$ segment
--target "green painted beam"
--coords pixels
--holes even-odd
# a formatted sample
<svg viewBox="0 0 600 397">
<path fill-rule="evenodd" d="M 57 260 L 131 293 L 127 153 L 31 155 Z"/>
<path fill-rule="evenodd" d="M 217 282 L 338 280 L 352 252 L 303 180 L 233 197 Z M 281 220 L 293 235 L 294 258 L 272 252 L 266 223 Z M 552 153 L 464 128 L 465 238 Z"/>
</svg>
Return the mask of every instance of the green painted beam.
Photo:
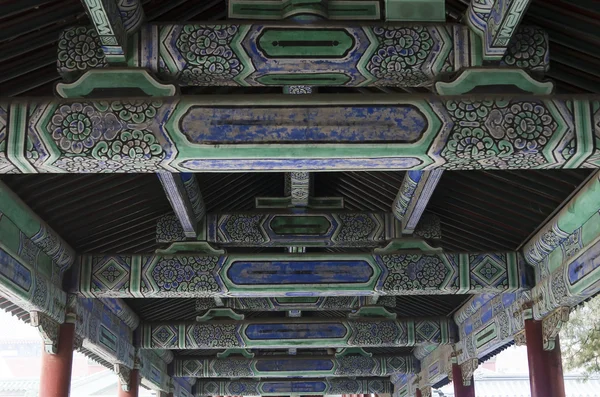
<svg viewBox="0 0 600 397">
<path fill-rule="evenodd" d="M 414 233 L 424 212 L 434 190 L 442 176 L 443 170 L 435 170 L 431 171 L 410 171 L 406 173 L 401 186 L 392 206 L 392 212 L 401 224 L 401 233 L 410 235 Z"/>
<path fill-rule="evenodd" d="M 485 60 L 498 61 L 502 59 L 507 51 L 512 45 L 517 45 L 512 40 L 517 40 L 516 35 L 519 25 L 532 0 L 472 0 L 467 12 L 466 19 L 467 23 L 478 36 L 483 44 L 483 57 Z"/>
<path fill-rule="evenodd" d="M 279 356 L 262 356 L 254 358 L 233 357 L 223 358 L 196 358 L 192 357 L 179 358 L 174 361 L 174 377 L 205 378 L 235 378 L 312 377 L 377 376 L 385 377 L 395 373 L 414 373 L 418 368 L 418 361 L 411 356 L 369 356 L 356 355 L 340 357 L 330 356 L 305 356 L 299 355 L 291 357 L 287 355 Z"/>
<path fill-rule="evenodd" d="M 439 23 L 435 24 L 391 23 L 386 25 L 350 23 L 332 25 L 326 22 L 306 24 L 282 22 L 216 24 L 212 21 L 198 24 L 147 24 L 128 41 L 127 66 L 145 68 L 163 81 L 176 82 L 181 86 L 342 86 L 359 87 L 370 86 L 429 87 L 439 80 L 448 79 L 463 69 L 483 65 L 481 41 L 475 32 L 463 25 Z M 103 43 L 92 28 L 78 27 L 65 30 L 59 39 L 57 68 L 66 82 L 73 82 L 87 70 L 104 67 L 111 61 L 102 53 Z M 549 42 L 543 30 L 531 27 L 520 29 L 515 42 L 498 61 L 497 66 L 516 67 L 538 72 L 546 70 L 549 62 L 548 51 Z M 85 44 L 90 50 L 86 59 L 79 57 L 78 46 Z M 399 0 L 394 0 L 390 5 L 397 5 Z M 424 0 L 410 0 L 415 4 Z M 120 87 L 116 82 L 112 88 Z"/>
<path fill-rule="evenodd" d="M 395 320 L 371 317 L 358 319 L 322 318 L 277 318 L 241 320 L 218 320 L 203 322 L 144 323 L 140 326 L 141 336 L 141 349 L 219 349 L 242 348 L 288 348 L 377 347 L 397 347 L 414 346 L 420 344 L 446 344 L 455 342 L 454 333 L 454 323 L 446 317 L 430 318 L 404 318 Z"/>
<path fill-rule="evenodd" d="M 173 173 L 158 173 L 157 175 L 162 185 L 166 195 L 181 226 L 183 233 L 186 238 L 195 238 L 198 234 L 198 223 L 204 216 L 206 211 L 200 190 L 195 175 L 190 173 L 175 174 Z"/>
<path fill-rule="evenodd" d="M 330 96 L 282 95 L 207 96 L 140 99 L 136 98 L 69 100 L 50 98 L 0 100 L 0 173 L 15 172 L 33 173 L 40 172 L 70 173 L 245 170 L 264 171 L 299 169 L 324 170 L 398 169 L 412 170 L 453 169 L 532 169 L 600 167 L 600 127 L 591 121 L 600 119 L 600 95 L 572 96 L 518 95 L 491 96 L 469 95 L 456 97 L 387 95 Z M 81 128 L 74 130 L 74 119 Z"/>
<path fill-rule="evenodd" d="M 402 237 L 401 225 L 391 213 L 375 212 L 328 211 L 314 210 L 304 212 L 277 209 L 269 211 L 265 210 L 235 213 L 209 213 L 199 226 L 198 240 L 207 242 L 217 247 L 276 247 L 301 246 L 361 247 L 383 247 L 392 241 Z M 156 242 L 162 243 L 185 242 L 186 235 L 176 215 L 166 215 L 158 219 Z M 434 215 L 426 215 L 414 231 L 413 236 L 428 239 L 438 239 L 442 236 L 439 218 Z"/>
<path fill-rule="evenodd" d="M 149 297 L 293 297 L 438 294 L 444 294 L 516 291 L 527 289 L 526 276 L 522 258 L 516 253 L 449 253 L 426 251 L 419 253 L 419 246 L 405 246 L 405 254 L 400 246 L 394 253 L 370 254 L 365 253 L 345 254 L 319 254 L 315 253 L 295 254 L 235 254 L 207 255 L 192 243 L 177 248 L 185 252 L 180 254 L 174 251 L 134 255 L 119 254 L 111 255 L 83 255 L 75 277 L 77 283 L 71 291 L 87 297 L 109 297 L 116 298 Z"/>
<path fill-rule="evenodd" d="M 95 56 L 99 56 L 104 55 L 104 58 L 107 63 L 125 63 L 127 58 L 127 32 L 124 26 L 116 0 L 83 0 L 82 2 L 94 27 L 93 39 L 98 41 L 100 51 L 96 52 Z M 82 39 L 76 33 L 81 31 L 81 28 L 75 28 L 65 36 L 77 41 Z"/>
<path fill-rule="evenodd" d="M 352 311 L 357 310 L 364 306 L 369 306 L 373 305 L 372 297 L 364 296 L 337 296 L 335 297 L 291 297 L 269 298 L 226 298 L 222 299 L 224 307 L 242 311 L 246 310 L 255 311 L 286 311 L 290 310 L 325 311 Z M 198 298 L 196 301 L 196 310 L 199 312 L 204 312 L 208 310 L 218 308 L 213 298 Z M 377 299 L 376 305 L 386 307 L 396 307 L 396 298 L 393 296 L 382 296 Z"/>
<path fill-rule="evenodd" d="M 321 395 L 364 394 L 391 394 L 391 384 L 387 378 L 340 378 L 338 379 L 312 379 L 294 380 L 286 379 L 258 381 L 242 379 L 225 381 L 216 379 L 197 381 L 194 397 L 237 395 L 250 396 L 248 397 L 294 395 L 300 394 Z"/>
</svg>

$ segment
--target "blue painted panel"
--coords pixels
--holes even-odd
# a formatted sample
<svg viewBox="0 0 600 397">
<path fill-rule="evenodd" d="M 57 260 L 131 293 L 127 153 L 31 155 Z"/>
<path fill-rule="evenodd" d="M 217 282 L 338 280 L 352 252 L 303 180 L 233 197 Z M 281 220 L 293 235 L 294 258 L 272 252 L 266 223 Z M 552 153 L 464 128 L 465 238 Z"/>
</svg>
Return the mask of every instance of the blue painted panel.
<svg viewBox="0 0 600 397">
<path fill-rule="evenodd" d="M 299 371 L 327 371 L 332 370 L 334 365 L 333 360 L 329 359 L 292 359 L 264 360 L 259 359 L 256 364 L 256 370 L 263 372 Z"/>
<path fill-rule="evenodd" d="M 568 270 L 569 284 L 574 285 L 579 282 L 600 266 L 600 241 L 599 241 L 585 251 L 582 255 L 577 258 L 569 265 Z"/>
<path fill-rule="evenodd" d="M 342 284 L 365 283 L 369 281 L 373 275 L 373 270 L 367 261 L 299 261 L 257 261 L 253 262 L 245 261 L 239 261 L 233 262 L 227 272 L 229 279 L 237 285 L 261 285 L 284 284 Z"/>
<path fill-rule="evenodd" d="M 32 286 L 32 276 L 31 271 L 21 264 L 20 262 L 5 251 L 0 248 L 0 274 L 9 280 L 24 291 L 29 292 Z"/>
<path fill-rule="evenodd" d="M 326 383 L 319 381 L 290 381 L 286 382 L 285 381 L 281 382 L 265 382 L 262 387 L 263 393 L 292 393 L 315 392 L 324 392 L 326 389 Z"/>
<path fill-rule="evenodd" d="M 252 143 L 319 142 L 380 142 L 413 143 L 421 139 L 428 126 L 427 119 L 416 106 L 409 105 L 383 107 L 349 106 L 334 106 L 326 108 L 303 107 L 287 108 L 278 107 L 242 108 L 213 108 L 194 106 L 189 109 L 181 119 L 180 127 L 190 142 L 202 144 L 227 143 Z"/>
<path fill-rule="evenodd" d="M 245 334 L 251 340 L 268 340 L 305 339 L 317 339 L 342 338 L 346 335 L 347 331 L 346 327 L 341 323 L 319 323 L 305 324 L 299 323 L 297 324 L 250 324 L 246 329 Z"/>
</svg>

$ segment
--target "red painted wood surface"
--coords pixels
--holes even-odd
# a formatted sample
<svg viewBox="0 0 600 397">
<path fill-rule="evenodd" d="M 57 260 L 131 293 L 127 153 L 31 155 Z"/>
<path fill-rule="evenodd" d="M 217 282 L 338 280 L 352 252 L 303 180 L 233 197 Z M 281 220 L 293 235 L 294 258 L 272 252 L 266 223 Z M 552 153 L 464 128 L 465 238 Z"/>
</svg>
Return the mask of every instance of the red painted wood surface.
<svg viewBox="0 0 600 397">
<path fill-rule="evenodd" d="M 471 379 L 470 386 L 464 386 L 461 367 L 457 364 L 453 364 L 452 367 L 453 382 L 454 388 L 454 393 L 455 397 L 475 397 L 475 393 L 474 380 L 472 376 Z"/>
<path fill-rule="evenodd" d="M 131 371 L 130 378 L 130 390 L 126 391 L 122 390 L 121 383 L 119 380 L 118 389 L 118 397 L 138 397 L 139 391 L 139 382 L 140 384 L 139 371 L 135 369 Z"/>
<path fill-rule="evenodd" d="M 42 351 L 42 369 L 40 379 L 40 384 L 39 397 L 70 397 L 70 391 L 73 357 L 73 349 L 75 326 L 71 323 L 65 323 L 60 326 L 58 346 L 58 352 L 54 355 Z"/>
</svg>

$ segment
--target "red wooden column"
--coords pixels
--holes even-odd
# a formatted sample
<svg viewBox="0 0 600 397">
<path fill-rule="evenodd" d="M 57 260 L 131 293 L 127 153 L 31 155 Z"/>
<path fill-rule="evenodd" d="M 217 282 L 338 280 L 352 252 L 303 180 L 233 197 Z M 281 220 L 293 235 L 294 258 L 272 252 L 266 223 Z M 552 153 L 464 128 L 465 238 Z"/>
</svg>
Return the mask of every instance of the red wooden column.
<svg viewBox="0 0 600 397">
<path fill-rule="evenodd" d="M 140 381 L 139 374 L 139 370 L 133 368 L 130 375 L 129 391 L 124 391 L 121 386 L 121 382 L 119 380 L 118 389 L 118 397 L 138 397 L 139 391 L 139 385 Z"/>
<path fill-rule="evenodd" d="M 543 327 L 541 321 L 525 320 L 525 326 L 531 393 L 531 397 L 565 397 L 564 382 L 560 346 L 560 342 L 558 336 L 556 340 L 556 347 L 551 351 L 545 351 L 543 348 Z"/>
<path fill-rule="evenodd" d="M 416 389 L 416 392 L 415 397 L 422 397 L 422 394 L 420 389 Z"/>
<path fill-rule="evenodd" d="M 60 325 L 57 349 L 57 354 L 50 354 L 45 351 L 42 352 L 42 369 L 40 379 L 40 384 L 39 397 L 69 397 L 71 381 L 75 327 L 74 323 L 65 323 Z"/>
<path fill-rule="evenodd" d="M 452 373 L 454 389 L 454 393 L 455 397 L 475 397 L 475 393 L 474 380 L 471 376 L 470 385 L 468 386 L 464 386 L 462 372 L 460 365 L 456 364 L 452 364 Z"/>
</svg>

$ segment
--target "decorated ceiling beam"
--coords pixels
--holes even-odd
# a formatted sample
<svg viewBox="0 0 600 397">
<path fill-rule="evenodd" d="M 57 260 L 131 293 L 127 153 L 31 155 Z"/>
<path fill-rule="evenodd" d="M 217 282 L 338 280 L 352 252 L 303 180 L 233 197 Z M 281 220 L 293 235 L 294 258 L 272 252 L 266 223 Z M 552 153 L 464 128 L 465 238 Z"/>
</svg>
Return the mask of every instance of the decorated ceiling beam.
<svg viewBox="0 0 600 397">
<path fill-rule="evenodd" d="M 205 216 L 205 207 L 195 175 L 191 173 L 184 173 L 178 174 L 161 172 L 157 174 L 169 201 L 180 224 L 186 238 L 196 238 L 198 234 L 198 222 Z"/>
<path fill-rule="evenodd" d="M 293 395 L 301 394 L 320 395 L 365 394 L 391 394 L 391 384 L 388 378 L 334 378 L 332 379 L 307 379 L 297 380 L 293 379 L 261 380 L 242 379 L 238 380 L 201 380 L 196 383 L 195 397 L 237 395 L 242 395 L 246 397 Z"/>
<path fill-rule="evenodd" d="M 459 325 L 459 341 L 455 346 L 457 360 L 458 364 L 467 364 L 462 368 L 466 378 L 470 378 L 469 366 L 476 367 L 473 360 L 479 359 L 512 341 L 517 334 L 524 330 L 524 322 L 531 314 L 526 310 L 531 299 L 531 294 L 527 291 L 525 292 L 499 294 L 479 308 L 472 316 Z"/>
<path fill-rule="evenodd" d="M 376 20 L 422 22 L 445 22 L 445 1 L 441 0 L 420 1 L 408 0 L 360 0 L 342 1 L 338 0 L 303 2 L 291 0 L 229 0 L 228 5 L 228 19 L 253 19 L 270 20 L 293 19 L 299 21 L 313 21 L 317 18 L 332 20 Z"/>
<path fill-rule="evenodd" d="M 60 289 L 64 272 L 71 267 L 76 257 L 75 251 L 48 225 L 4 183 L 0 181 L 0 219 L 7 219 L 7 225 L 11 230 L 3 233 L 0 237 L 0 241 L 8 245 L 18 244 L 19 248 L 15 253 L 38 267 L 40 271 Z M 0 136 L 2 136 L 2 125 L 0 121 Z"/>
<path fill-rule="evenodd" d="M 134 369 L 135 349 L 132 344 L 132 330 L 105 305 L 99 299 L 79 298 L 70 295 L 68 305 L 70 315 L 74 318 L 76 339 L 78 347 L 82 347 L 94 353 L 110 363 L 122 365 L 129 369 Z"/>
<path fill-rule="evenodd" d="M 434 190 L 442 176 L 443 170 L 435 170 L 431 171 L 407 171 L 399 191 L 393 203 L 392 208 L 393 214 L 401 223 L 401 233 L 406 234 L 413 234 L 433 193 Z"/>
<path fill-rule="evenodd" d="M 528 263 L 536 269 L 536 281 L 540 281 L 546 278 L 555 270 L 560 267 L 566 259 L 578 253 L 583 249 L 588 248 L 600 234 L 596 229 L 600 221 L 600 172 L 596 172 L 566 205 L 524 245 L 523 250 L 524 256 Z M 565 257 L 562 253 L 563 250 L 569 254 Z"/>
<path fill-rule="evenodd" d="M 457 325 L 461 325 L 469 318 L 475 314 L 480 308 L 486 304 L 496 296 L 496 294 L 488 293 L 481 294 L 475 295 L 471 298 L 456 311 L 453 317 Z"/>
<path fill-rule="evenodd" d="M 292 211 L 277 211 L 208 214 L 205 221 L 200 222 L 198 240 L 202 240 L 220 247 L 286 247 L 292 245 L 346 247 L 383 247 L 392 240 L 402 237 L 401 225 L 391 213 L 373 212 L 357 212 L 341 211 L 331 212 L 313 211 L 300 213 Z M 185 241 L 185 235 L 183 229 L 173 215 L 165 215 L 157 221 L 157 242 L 164 243 Z M 415 237 L 435 238 L 441 235 L 439 222 L 425 222 L 415 230 Z"/>
<path fill-rule="evenodd" d="M 135 99 L 125 98 L 108 100 L 14 99 L 0 101 L 0 172 L 88 172 L 127 172 L 245 170 L 327 169 L 332 170 L 388 169 L 516 169 L 600 167 L 600 96 L 533 96 L 529 95 L 434 97 L 409 98 L 403 95 L 312 96 L 305 95 L 207 96 Z"/>
<path fill-rule="evenodd" d="M 98 47 L 94 56 L 102 56 L 105 62 L 110 63 L 125 63 L 127 58 L 127 34 L 116 0 L 82 0 L 84 5 L 95 30 L 91 31 L 81 27 L 76 27 L 65 33 L 65 36 L 78 41 L 78 35 L 89 33 L 92 39 L 97 42 Z M 93 52 L 92 48 L 85 48 L 89 50 Z"/>
<path fill-rule="evenodd" d="M 311 195 L 312 184 L 310 172 L 289 172 L 285 174 L 285 195 L 291 197 L 291 205 L 294 207 L 307 207 L 309 204 L 309 198 Z"/>
<path fill-rule="evenodd" d="M 308 318 L 278 318 L 254 320 L 225 320 L 205 322 L 172 322 L 168 324 L 148 323 L 141 325 L 141 347 L 145 349 L 201 349 L 246 348 L 295 348 L 304 347 L 321 348 L 344 347 L 393 347 L 412 346 L 425 343 L 430 344 L 445 344 L 454 342 L 453 322 L 445 317 L 416 319 L 404 318 L 395 320 L 378 318 L 344 319 L 334 318 Z"/>
<path fill-rule="evenodd" d="M 485 60 L 501 60 L 504 56 L 507 50 L 510 51 L 511 46 L 515 45 L 515 41 L 519 40 L 518 35 L 519 25 L 529 6 L 532 0 L 471 0 L 467 13 L 467 23 L 480 38 L 483 44 L 483 56 Z"/>
<path fill-rule="evenodd" d="M 414 373 L 418 368 L 418 362 L 411 356 L 379 356 L 347 355 L 343 357 L 327 356 L 304 356 L 298 355 L 293 357 L 287 356 L 260 356 L 252 359 L 235 357 L 221 358 L 183 358 L 174 360 L 174 377 L 209 378 L 233 378 L 256 377 L 261 378 L 284 377 L 316 377 L 389 376 L 394 373 Z"/>
<path fill-rule="evenodd" d="M 145 68 L 165 81 L 177 82 L 181 86 L 283 86 L 297 85 L 318 86 L 394 86 L 409 87 L 430 86 L 442 77 L 447 77 L 465 68 L 482 65 L 480 38 L 466 26 L 447 24 L 412 25 L 408 24 L 334 26 L 329 23 L 293 24 L 285 23 L 235 24 L 146 24 L 130 41 L 127 66 Z M 60 36 L 58 54 L 58 71 L 67 83 L 75 81 L 84 70 L 108 66 L 110 60 L 103 56 L 102 45 L 93 28 L 76 27 L 65 30 Z M 515 46 L 511 46 L 499 65 L 523 68 L 532 71 L 546 71 L 548 64 L 548 40 L 543 30 L 536 28 L 521 29 Z M 86 53 L 81 55 L 81 48 L 86 48 Z"/>
<path fill-rule="evenodd" d="M 269 297 L 385 295 L 443 294 L 517 291 L 527 288 L 525 271 L 522 258 L 515 252 L 469 254 L 445 253 L 438 251 L 418 252 L 420 246 L 405 246 L 409 253 L 372 254 L 364 253 L 342 254 L 325 253 L 287 254 L 237 254 L 205 255 L 191 244 L 179 247 L 185 254 L 171 252 L 167 254 L 111 255 L 82 255 L 81 265 L 77 270 L 77 286 L 71 291 L 88 297 L 128 297 Z"/>
<path fill-rule="evenodd" d="M 268 298 L 227 298 L 223 299 L 224 306 L 235 310 L 268 311 L 307 310 L 312 311 L 350 311 L 357 310 L 364 306 L 372 305 L 372 297 L 362 296 L 337 296 L 333 297 L 290 297 Z M 214 300 L 210 298 L 198 298 L 196 301 L 196 310 L 201 312 L 218 307 Z M 377 306 L 390 307 L 396 307 L 396 298 L 393 296 L 383 296 L 378 298 L 377 302 Z"/>
</svg>

